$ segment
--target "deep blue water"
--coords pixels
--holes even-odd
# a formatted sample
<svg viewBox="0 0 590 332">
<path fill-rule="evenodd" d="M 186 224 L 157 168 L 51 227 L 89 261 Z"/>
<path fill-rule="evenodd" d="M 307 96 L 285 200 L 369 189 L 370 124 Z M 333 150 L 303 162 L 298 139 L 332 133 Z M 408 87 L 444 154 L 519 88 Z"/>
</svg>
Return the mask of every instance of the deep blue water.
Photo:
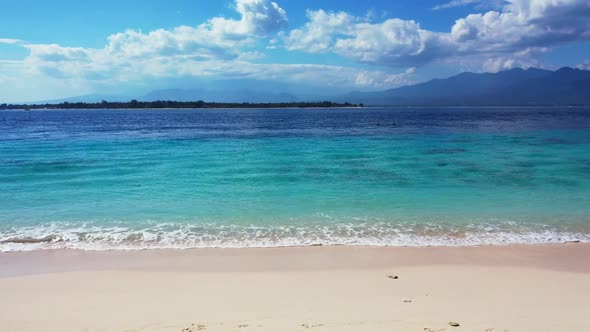
<svg viewBox="0 0 590 332">
<path fill-rule="evenodd" d="M 590 108 L 511 108 L 443 109 L 243 109 L 221 110 L 124 110 L 0 111 L 0 251 L 66 247 L 94 249 L 225 247 L 327 244 L 384 245 L 462 245 L 590 241 Z M 51 241 L 35 243 L 14 243 L 48 237 Z"/>
</svg>

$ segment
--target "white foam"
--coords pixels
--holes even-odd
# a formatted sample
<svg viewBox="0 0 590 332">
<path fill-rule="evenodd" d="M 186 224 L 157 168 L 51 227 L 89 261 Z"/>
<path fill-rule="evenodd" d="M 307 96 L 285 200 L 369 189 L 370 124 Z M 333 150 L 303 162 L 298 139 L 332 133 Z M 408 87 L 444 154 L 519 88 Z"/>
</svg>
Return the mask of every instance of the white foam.
<svg viewBox="0 0 590 332">
<path fill-rule="evenodd" d="M 140 229 L 134 229 L 123 226 L 103 227 L 90 223 L 54 223 L 32 227 L 15 227 L 0 233 L 0 252 L 41 250 L 46 249 L 117 250 L 216 248 L 241 248 L 325 245 L 374 246 L 463 246 L 560 243 L 571 242 L 590 242 L 590 233 L 576 231 L 555 229 L 546 225 L 530 225 L 524 226 L 513 222 L 489 223 L 476 223 L 464 226 L 455 226 L 432 224 L 411 224 L 403 225 L 383 223 L 341 223 L 334 222 L 323 225 L 267 226 L 251 225 L 186 224 L 164 223 L 156 224 Z M 45 242 L 35 242 L 34 239 L 50 239 Z"/>
</svg>

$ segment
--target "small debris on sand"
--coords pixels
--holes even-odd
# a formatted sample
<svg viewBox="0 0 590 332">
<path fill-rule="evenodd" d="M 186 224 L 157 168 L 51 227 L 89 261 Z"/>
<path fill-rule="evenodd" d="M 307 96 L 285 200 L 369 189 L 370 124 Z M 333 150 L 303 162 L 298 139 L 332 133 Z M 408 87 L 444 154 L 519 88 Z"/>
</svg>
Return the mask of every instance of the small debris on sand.
<svg viewBox="0 0 590 332">
<path fill-rule="evenodd" d="M 403 303 L 412 303 L 412 300 L 409 300 L 405 299 L 404 301 L 403 299 Z"/>
<path fill-rule="evenodd" d="M 452 327 L 459 327 L 460 325 L 459 323 L 455 322 L 449 322 L 448 325 Z"/>
<path fill-rule="evenodd" d="M 389 279 L 393 279 L 396 280 L 400 278 L 396 275 L 389 275 L 387 276 Z"/>
<path fill-rule="evenodd" d="M 311 328 L 322 327 L 325 325 L 323 324 L 313 324 L 315 325 L 307 324 L 302 324 L 301 326 L 305 328 Z"/>
<path fill-rule="evenodd" d="M 206 326 L 201 324 L 191 324 L 191 326 L 187 328 L 182 329 L 182 332 L 193 332 L 206 330 Z"/>
</svg>

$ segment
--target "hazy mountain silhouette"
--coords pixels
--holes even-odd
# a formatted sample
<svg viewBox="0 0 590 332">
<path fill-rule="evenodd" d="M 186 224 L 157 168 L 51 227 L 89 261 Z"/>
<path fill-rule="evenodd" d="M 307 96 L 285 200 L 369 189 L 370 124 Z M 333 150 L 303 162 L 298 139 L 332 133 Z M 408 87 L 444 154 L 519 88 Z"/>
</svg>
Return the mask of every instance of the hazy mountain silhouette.
<svg viewBox="0 0 590 332">
<path fill-rule="evenodd" d="M 238 103 L 246 102 L 255 103 L 304 102 L 327 100 L 342 103 L 347 102 L 372 106 L 534 106 L 557 105 L 590 105 L 590 71 L 565 67 L 555 71 L 531 68 L 525 70 L 518 68 L 496 73 L 476 73 L 466 72 L 444 79 L 436 79 L 423 83 L 383 91 L 367 92 L 351 92 L 346 94 L 326 88 L 293 84 L 285 84 L 262 81 L 242 81 L 236 82 L 222 81 L 208 83 L 202 87 L 178 88 L 156 90 L 140 96 L 104 95 L 96 94 L 38 102 L 34 104 L 70 102 L 83 102 L 92 103 L 104 100 L 111 102 L 123 102 L 135 99 L 142 101 L 168 100 L 175 101 L 196 101 Z M 231 84 L 234 84 L 234 88 L 225 88 Z"/>
<path fill-rule="evenodd" d="M 288 93 L 278 93 L 266 92 L 262 93 L 254 89 L 220 90 L 194 89 L 163 89 L 153 91 L 139 98 L 144 101 L 167 100 L 182 101 L 190 101 L 201 100 L 215 102 L 248 102 L 252 103 L 275 102 L 292 102 L 301 101 L 299 97 Z"/>
<path fill-rule="evenodd" d="M 349 90 L 343 88 L 337 89 L 312 85 L 295 83 L 250 79 L 237 79 L 233 80 L 217 80 L 198 82 L 172 82 L 169 86 L 174 88 L 162 87 L 137 98 L 139 100 L 151 101 L 154 100 L 165 100 L 188 101 L 203 100 L 209 102 L 224 102 L 239 103 L 244 102 L 257 103 L 272 102 L 270 103 L 282 102 L 319 101 L 328 100 L 334 96 L 347 92 Z"/>
<path fill-rule="evenodd" d="M 525 70 L 518 68 L 496 73 L 477 73 L 465 72 L 446 79 L 435 79 L 424 83 L 376 92 L 354 92 L 335 98 L 335 101 L 344 101 L 369 105 L 406 106 L 467 106 L 562 105 L 590 105 L 590 71 L 565 67 L 555 71 L 544 70 L 536 68 L 530 68 Z"/>
<path fill-rule="evenodd" d="M 132 99 L 131 97 L 120 95 L 113 95 L 92 94 L 85 95 L 63 98 L 48 100 L 39 101 L 24 103 L 27 104 L 57 104 L 65 102 L 74 103 L 91 103 L 100 102 L 104 100 L 112 102 L 123 102 L 128 101 Z"/>
</svg>

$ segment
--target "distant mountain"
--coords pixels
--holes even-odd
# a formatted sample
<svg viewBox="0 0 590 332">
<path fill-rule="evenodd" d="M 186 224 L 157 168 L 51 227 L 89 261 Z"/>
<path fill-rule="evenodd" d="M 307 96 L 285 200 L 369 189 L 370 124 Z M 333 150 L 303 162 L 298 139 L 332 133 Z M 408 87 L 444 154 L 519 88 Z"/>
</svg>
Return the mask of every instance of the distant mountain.
<svg viewBox="0 0 590 332">
<path fill-rule="evenodd" d="M 57 104 L 66 102 L 73 103 L 93 103 L 100 102 L 104 100 L 111 102 L 123 102 L 130 101 L 132 98 L 124 96 L 116 95 L 88 94 L 90 95 L 85 95 L 65 98 L 32 102 L 25 103 L 28 104 Z"/>
<path fill-rule="evenodd" d="M 255 103 L 308 102 L 328 100 L 342 103 L 347 102 L 372 106 L 528 106 L 563 105 L 590 105 L 590 71 L 565 67 L 555 71 L 531 68 L 525 70 L 518 68 L 496 73 L 476 73 L 466 72 L 444 79 L 436 79 L 423 83 L 383 91 L 367 92 L 353 92 L 342 95 L 342 88 L 310 86 L 266 81 L 244 80 L 201 82 L 172 82 L 167 86 L 182 86 L 187 88 L 160 89 L 141 95 L 130 96 L 95 94 L 30 103 L 28 104 L 56 104 L 66 102 L 74 103 L 78 102 L 93 103 L 105 100 L 111 102 L 127 102 L 133 99 L 144 101 L 169 100 L 174 101 L 196 101 L 238 103 L 246 102 Z"/>
<path fill-rule="evenodd" d="M 573 105 L 590 105 L 590 71 L 565 67 L 556 71 L 552 71 L 535 68 L 530 68 L 525 70 L 518 68 L 496 73 L 474 73 L 468 72 L 459 74 L 446 79 L 435 79 L 424 83 L 376 92 L 354 92 L 334 98 L 335 101 L 344 101 L 376 106 L 510 106 Z"/>
<path fill-rule="evenodd" d="M 227 80 L 182 81 L 171 81 L 136 99 L 145 101 L 162 100 L 191 101 L 201 100 L 209 102 L 229 102 L 234 103 L 249 102 L 253 103 L 276 102 L 308 102 L 329 100 L 332 96 L 341 94 L 349 91 L 343 87 L 327 87 L 319 85 L 295 83 L 291 82 L 250 79 L 237 79 Z"/>
<path fill-rule="evenodd" d="M 267 92 L 263 93 L 249 89 L 225 90 L 190 89 L 165 89 L 153 91 L 139 98 L 139 100 L 146 101 L 166 100 L 181 101 L 190 101 L 203 100 L 209 102 L 249 102 L 253 103 L 272 102 L 292 102 L 301 101 L 299 97 L 288 93 L 273 93 Z"/>
<path fill-rule="evenodd" d="M 266 82 L 257 82 L 253 81 L 247 85 L 253 88 L 226 88 L 220 85 L 225 82 L 215 84 L 206 88 L 170 88 L 155 90 L 145 94 L 121 95 L 92 94 L 58 99 L 29 102 L 11 102 L 15 104 L 58 104 L 66 102 L 73 103 L 96 103 L 104 100 L 110 102 L 128 102 L 134 99 L 147 102 L 160 100 L 167 101 L 176 101 L 185 102 L 202 100 L 207 102 L 228 103 L 241 103 L 245 102 L 254 103 L 310 102 L 318 102 L 330 99 L 330 96 L 334 95 L 335 91 L 329 91 L 325 94 L 314 94 L 297 86 L 290 86 L 277 84 L 273 87 Z"/>
</svg>

